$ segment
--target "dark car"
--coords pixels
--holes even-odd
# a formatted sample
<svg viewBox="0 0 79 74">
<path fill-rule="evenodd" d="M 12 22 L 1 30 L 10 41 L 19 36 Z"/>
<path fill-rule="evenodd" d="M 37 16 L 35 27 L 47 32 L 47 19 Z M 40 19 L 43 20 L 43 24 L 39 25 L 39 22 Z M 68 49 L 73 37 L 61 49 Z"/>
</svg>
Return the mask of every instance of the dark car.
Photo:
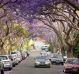
<svg viewBox="0 0 79 74">
<path fill-rule="evenodd" d="M 77 58 L 69 58 L 65 61 L 64 66 L 64 72 L 67 73 L 75 73 L 73 72 L 77 73 L 78 72 L 79 74 L 79 59 Z"/>
<path fill-rule="evenodd" d="M 53 54 L 50 59 L 52 64 L 63 64 L 64 63 L 63 58 L 61 54 Z"/>
<path fill-rule="evenodd" d="M 4 66 L 2 62 L 0 60 L 0 74 L 4 74 Z"/>
<path fill-rule="evenodd" d="M 35 67 L 49 67 L 50 69 L 50 60 L 45 56 L 39 56 L 35 58 Z"/>
</svg>

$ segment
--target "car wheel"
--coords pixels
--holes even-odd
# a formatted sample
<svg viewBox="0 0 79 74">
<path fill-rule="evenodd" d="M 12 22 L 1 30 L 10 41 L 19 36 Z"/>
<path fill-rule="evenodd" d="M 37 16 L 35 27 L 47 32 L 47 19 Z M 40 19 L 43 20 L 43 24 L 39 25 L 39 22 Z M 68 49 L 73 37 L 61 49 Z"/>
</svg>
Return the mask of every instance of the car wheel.
<svg viewBox="0 0 79 74">
<path fill-rule="evenodd" d="M 62 61 L 61 65 L 65 64 L 63 63 Z"/>
<path fill-rule="evenodd" d="M 12 65 L 14 68 L 16 64 L 12 64 Z"/>
<path fill-rule="evenodd" d="M 52 64 L 55 64 L 53 61 Z"/>
<path fill-rule="evenodd" d="M 4 70 L 1 70 L 1 74 L 4 74 Z"/>
<path fill-rule="evenodd" d="M 50 66 L 47 67 L 50 68 Z"/>
<path fill-rule="evenodd" d="M 36 65 L 33 66 L 36 67 Z"/>
<path fill-rule="evenodd" d="M 12 67 L 10 67 L 9 70 L 12 70 Z"/>
<path fill-rule="evenodd" d="M 69 73 L 65 70 L 63 70 L 64 73 Z"/>
</svg>

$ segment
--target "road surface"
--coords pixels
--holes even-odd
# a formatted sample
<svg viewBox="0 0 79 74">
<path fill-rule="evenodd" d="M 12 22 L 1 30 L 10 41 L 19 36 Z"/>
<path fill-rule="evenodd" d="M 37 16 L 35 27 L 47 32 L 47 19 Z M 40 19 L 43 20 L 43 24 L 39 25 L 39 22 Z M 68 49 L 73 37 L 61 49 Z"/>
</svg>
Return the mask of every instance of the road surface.
<svg viewBox="0 0 79 74">
<path fill-rule="evenodd" d="M 51 68 L 35 68 L 34 66 L 34 62 L 33 58 L 29 57 L 31 58 L 27 58 L 27 59 L 23 61 L 18 65 L 14 68 L 13 69 L 10 73 L 11 74 L 64 74 L 63 71 L 63 66 L 61 65 L 51 65 Z"/>
<path fill-rule="evenodd" d="M 5 74 L 64 74 L 63 71 L 63 65 L 51 65 L 51 68 L 35 68 L 34 65 L 34 56 L 35 58 L 36 54 L 39 54 L 39 52 L 32 52 L 30 56 L 24 60 L 19 64 L 15 67 L 14 67 L 12 71 L 6 71 Z M 35 54 L 34 55 L 34 53 L 35 53 Z"/>
</svg>

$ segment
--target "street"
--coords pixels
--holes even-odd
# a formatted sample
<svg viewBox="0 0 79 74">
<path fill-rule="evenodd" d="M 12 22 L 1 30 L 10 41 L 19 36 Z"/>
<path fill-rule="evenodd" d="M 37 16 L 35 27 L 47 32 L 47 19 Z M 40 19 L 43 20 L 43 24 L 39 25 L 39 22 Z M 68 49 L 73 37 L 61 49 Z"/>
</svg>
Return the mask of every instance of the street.
<svg viewBox="0 0 79 74">
<path fill-rule="evenodd" d="M 69 74 L 74 72 L 77 73 L 79 72 L 79 0 L 0 0 L 0 73 L 3 74 Z M 46 66 L 51 68 L 35 68 L 40 66 Z M 58 64 L 59 65 L 54 65 L 54 64 Z M 6 72 L 5 69 L 8 69 Z M 37 56 L 39 57 L 36 57 Z M 63 65 L 60 65 L 61 64 Z"/>
<path fill-rule="evenodd" d="M 15 67 L 14 67 L 12 71 L 6 71 L 5 74 L 64 74 L 63 71 L 63 66 L 61 65 L 51 65 L 51 68 L 35 68 L 34 65 L 34 61 L 32 57 L 30 57 L 24 60 L 18 65 Z"/>
<path fill-rule="evenodd" d="M 13 67 L 13 70 L 9 71 L 5 71 L 5 74 L 65 74 L 63 71 L 63 65 L 52 65 L 52 63 L 50 68 L 35 68 L 34 65 L 34 57 L 39 56 L 41 51 L 33 51 L 29 52 L 30 54 L 29 58 L 28 56 L 27 58 L 17 65 L 15 66 L 17 67 Z"/>
</svg>

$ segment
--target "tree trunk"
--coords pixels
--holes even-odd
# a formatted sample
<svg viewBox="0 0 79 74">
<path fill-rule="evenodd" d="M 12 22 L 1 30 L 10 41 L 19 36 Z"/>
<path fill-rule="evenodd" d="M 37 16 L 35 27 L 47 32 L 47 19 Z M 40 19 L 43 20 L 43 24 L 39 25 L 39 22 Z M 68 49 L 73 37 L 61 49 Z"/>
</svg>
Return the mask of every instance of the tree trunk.
<svg viewBox="0 0 79 74">
<path fill-rule="evenodd" d="M 73 47 L 69 46 L 69 49 L 67 51 L 67 56 L 68 58 L 72 58 L 73 56 Z"/>
<path fill-rule="evenodd" d="M 65 51 L 64 46 L 61 48 L 61 52 L 63 56 L 65 55 Z"/>
</svg>

